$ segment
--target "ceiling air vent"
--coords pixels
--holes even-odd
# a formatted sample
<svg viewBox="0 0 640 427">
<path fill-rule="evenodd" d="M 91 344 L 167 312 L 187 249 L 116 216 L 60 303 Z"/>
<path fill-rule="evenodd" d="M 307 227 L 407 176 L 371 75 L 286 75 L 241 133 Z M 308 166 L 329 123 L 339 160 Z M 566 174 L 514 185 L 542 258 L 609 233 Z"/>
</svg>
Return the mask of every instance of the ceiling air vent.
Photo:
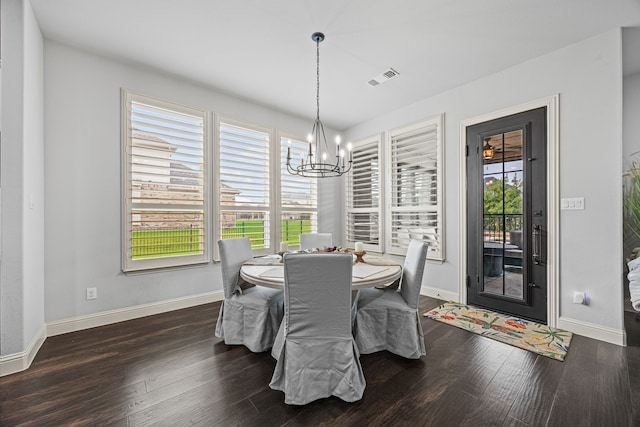
<svg viewBox="0 0 640 427">
<path fill-rule="evenodd" d="M 389 68 L 389 69 L 385 71 L 380 75 L 372 79 L 368 82 L 369 85 L 373 87 L 377 86 L 383 83 L 400 74 L 397 71 L 392 68 Z"/>
</svg>

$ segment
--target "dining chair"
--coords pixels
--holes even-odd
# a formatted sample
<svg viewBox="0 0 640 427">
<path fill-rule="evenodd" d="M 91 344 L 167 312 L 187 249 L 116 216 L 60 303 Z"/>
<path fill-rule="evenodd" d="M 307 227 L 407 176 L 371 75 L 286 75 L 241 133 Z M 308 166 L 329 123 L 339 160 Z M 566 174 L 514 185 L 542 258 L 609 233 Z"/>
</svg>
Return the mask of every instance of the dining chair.
<svg viewBox="0 0 640 427">
<path fill-rule="evenodd" d="M 410 240 L 405 259 L 402 277 L 399 290 L 390 288 L 382 289 L 375 288 L 361 289 L 356 304 L 356 312 L 354 328 L 354 337 L 361 354 L 369 354 L 379 351 L 386 350 L 406 358 L 416 359 L 426 354 L 423 332 L 418 311 L 418 305 L 427 252 L 428 245 L 418 240 Z"/>
<path fill-rule="evenodd" d="M 310 249 L 330 247 L 333 246 L 332 241 L 332 233 L 307 233 L 303 234 L 300 234 L 300 250 Z"/>
<path fill-rule="evenodd" d="M 353 402 L 361 399 L 366 385 L 357 347 L 353 338 L 351 324 L 351 302 L 352 258 L 350 254 L 336 253 L 301 254 L 286 254 L 284 259 L 285 291 L 285 315 L 271 353 L 277 361 L 269 387 L 285 392 L 285 404 L 303 405 L 315 400 L 331 396 L 335 396 L 347 402 Z"/>
<path fill-rule="evenodd" d="M 243 263 L 253 258 L 250 240 L 246 237 L 219 240 L 218 244 L 220 255 L 224 298 L 222 302 L 215 330 L 215 336 L 223 338 L 226 345 L 244 345 L 253 352 L 263 352 L 269 350 L 272 346 L 284 314 L 284 307 L 283 303 L 284 291 L 254 285 L 244 282 L 240 277 L 240 270 Z"/>
</svg>

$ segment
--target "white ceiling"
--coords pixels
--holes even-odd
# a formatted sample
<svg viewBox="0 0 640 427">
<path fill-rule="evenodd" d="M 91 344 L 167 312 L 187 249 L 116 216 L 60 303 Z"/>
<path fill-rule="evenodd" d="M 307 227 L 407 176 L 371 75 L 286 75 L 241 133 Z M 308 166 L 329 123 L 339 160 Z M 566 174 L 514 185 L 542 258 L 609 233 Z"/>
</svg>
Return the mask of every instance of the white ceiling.
<svg viewBox="0 0 640 427">
<path fill-rule="evenodd" d="M 640 26 L 640 0 L 398 0 L 392 1 L 366 0 L 30 0 L 44 36 L 106 56 L 143 64 L 219 90 L 291 113 L 312 119 L 316 112 L 316 45 L 311 39 L 312 32 L 323 31 L 327 37 L 320 45 L 320 115 L 325 125 L 341 130 L 358 123 L 560 48 L 620 26 Z M 392 66 L 401 74 L 376 88 L 366 83 Z"/>
</svg>

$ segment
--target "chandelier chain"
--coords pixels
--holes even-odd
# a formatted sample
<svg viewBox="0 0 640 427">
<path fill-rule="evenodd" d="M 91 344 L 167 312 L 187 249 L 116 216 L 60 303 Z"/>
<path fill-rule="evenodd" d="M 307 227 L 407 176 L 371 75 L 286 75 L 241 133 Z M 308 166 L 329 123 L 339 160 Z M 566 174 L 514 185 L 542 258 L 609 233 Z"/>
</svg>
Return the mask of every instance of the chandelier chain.
<svg viewBox="0 0 640 427">
<path fill-rule="evenodd" d="M 317 94 L 316 98 L 317 110 L 317 119 L 319 119 L 319 108 L 320 82 L 320 78 L 319 57 L 319 46 L 320 40 L 318 39 L 316 40 L 317 54 L 317 73 L 316 71 L 317 79 Z"/>
</svg>

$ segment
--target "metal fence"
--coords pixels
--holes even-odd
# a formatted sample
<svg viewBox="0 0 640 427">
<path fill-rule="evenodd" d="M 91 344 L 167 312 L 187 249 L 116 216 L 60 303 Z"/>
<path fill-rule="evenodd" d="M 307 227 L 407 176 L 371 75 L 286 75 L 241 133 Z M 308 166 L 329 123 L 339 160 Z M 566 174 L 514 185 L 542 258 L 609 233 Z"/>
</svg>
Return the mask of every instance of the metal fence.
<svg viewBox="0 0 640 427">
<path fill-rule="evenodd" d="M 517 231 L 522 231 L 523 222 L 521 214 L 504 214 L 500 215 L 484 214 L 484 219 L 483 223 L 484 231 L 484 241 L 509 241 L 510 237 L 510 232 Z"/>
<path fill-rule="evenodd" d="M 132 231 L 132 255 L 133 259 L 186 255 L 199 254 L 204 252 L 204 229 L 199 224 L 179 227 L 158 227 L 138 228 Z M 222 239 L 242 237 L 247 237 L 251 240 L 252 248 L 257 249 L 265 248 L 265 239 L 268 239 L 268 229 L 263 221 L 237 221 L 234 227 L 222 228 Z M 311 222 L 307 220 L 284 220 L 282 224 L 282 232 L 281 241 L 285 241 L 294 246 L 299 246 L 299 234 L 312 232 Z"/>
<path fill-rule="evenodd" d="M 247 237 L 251 240 L 252 248 L 257 249 L 266 248 L 265 239 L 268 240 L 268 229 L 264 221 L 236 221 L 235 227 L 222 228 L 222 239 L 242 237 Z M 312 232 L 311 221 L 307 220 L 283 220 L 281 223 L 281 237 L 280 241 L 288 242 L 292 246 L 299 246 L 299 234 Z"/>
<path fill-rule="evenodd" d="M 133 259 L 186 255 L 199 254 L 204 252 L 204 231 L 199 224 L 193 225 L 177 227 L 159 227 L 139 228 L 132 231 L 132 255 Z"/>
</svg>

